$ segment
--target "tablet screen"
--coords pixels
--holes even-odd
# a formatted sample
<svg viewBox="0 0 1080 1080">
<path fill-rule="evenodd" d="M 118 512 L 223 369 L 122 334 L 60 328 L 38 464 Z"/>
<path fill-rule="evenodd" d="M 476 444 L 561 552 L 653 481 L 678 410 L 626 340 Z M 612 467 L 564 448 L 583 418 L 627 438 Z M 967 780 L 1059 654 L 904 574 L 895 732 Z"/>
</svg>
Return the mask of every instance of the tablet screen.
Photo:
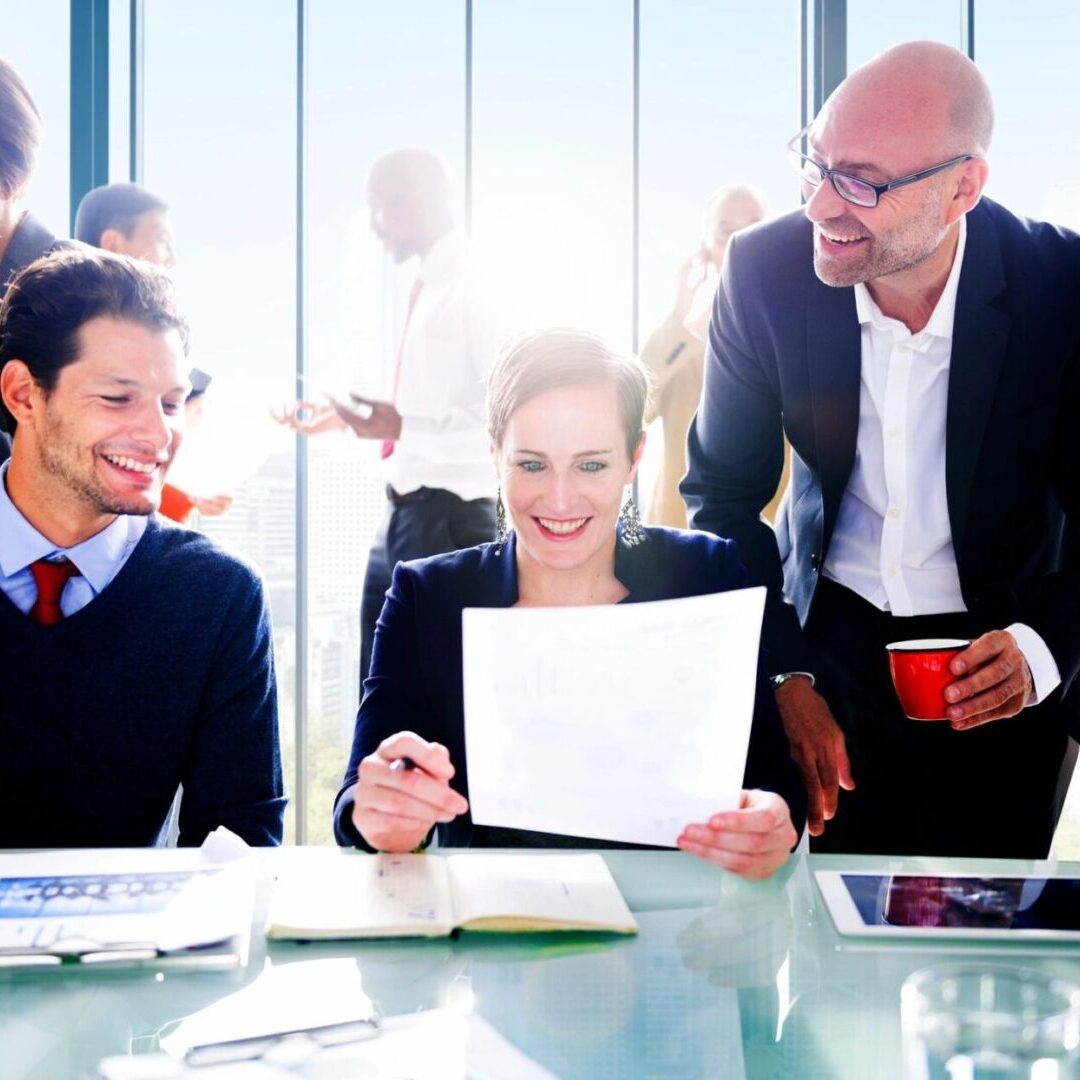
<svg viewBox="0 0 1080 1080">
<path fill-rule="evenodd" d="M 839 873 L 840 878 L 864 927 L 885 926 L 985 930 L 1023 930 L 1080 932 L 1080 879 L 1062 878 L 902 875 Z"/>
</svg>

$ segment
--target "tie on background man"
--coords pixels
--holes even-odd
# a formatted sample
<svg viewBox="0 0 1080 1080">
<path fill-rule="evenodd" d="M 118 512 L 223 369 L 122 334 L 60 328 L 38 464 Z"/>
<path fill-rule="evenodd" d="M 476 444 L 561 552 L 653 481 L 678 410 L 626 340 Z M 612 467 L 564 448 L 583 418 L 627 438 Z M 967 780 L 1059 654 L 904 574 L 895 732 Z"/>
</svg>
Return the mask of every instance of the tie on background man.
<svg viewBox="0 0 1080 1080">
<path fill-rule="evenodd" d="M 423 283 L 418 275 L 412 284 L 396 357 L 391 397 L 391 403 L 397 404 L 398 393 L 402 364 L 409 327 Z M 396 439 L 384 439 L 381 445 L 380 457 L 384 460 L 390 457 L 394 452 L 396 444 Z"/>
</svg>

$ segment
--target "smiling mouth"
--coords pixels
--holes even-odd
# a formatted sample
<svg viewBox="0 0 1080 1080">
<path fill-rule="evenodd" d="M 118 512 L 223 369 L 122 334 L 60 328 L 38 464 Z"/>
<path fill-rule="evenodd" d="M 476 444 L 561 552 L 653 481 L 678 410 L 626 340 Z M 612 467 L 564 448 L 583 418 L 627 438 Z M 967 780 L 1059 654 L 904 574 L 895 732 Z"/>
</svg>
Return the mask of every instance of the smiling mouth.
<svg viewBox="0 0 1080 1080">
<path fill-rule="evenodd" d="M 164 463 L 158 461 L 148 462 L 141 461 L 127 456 L 111 454 L 103 454 L 102 457 L 110 464 L 119 469 L 137 474 L 147 478 L 151 477 L 159 471 Z"/>
<path fill-rule="evenodd" d="M 554 536 L 563 538 L 575 535 L 583 529 L 590 519 L 586 517 L 567 520 L 557 520 L 538 517 L 534 519 L 542 530 Z"/>
<path fill-rule="evenodd" d="M 819 229 L 818 234 L 819 239 L 826 241 L 828 244 L 840 246 L 857 244 L 869 239 L 865 236 L 845 237 L 832 236 Z"/>
</svg>

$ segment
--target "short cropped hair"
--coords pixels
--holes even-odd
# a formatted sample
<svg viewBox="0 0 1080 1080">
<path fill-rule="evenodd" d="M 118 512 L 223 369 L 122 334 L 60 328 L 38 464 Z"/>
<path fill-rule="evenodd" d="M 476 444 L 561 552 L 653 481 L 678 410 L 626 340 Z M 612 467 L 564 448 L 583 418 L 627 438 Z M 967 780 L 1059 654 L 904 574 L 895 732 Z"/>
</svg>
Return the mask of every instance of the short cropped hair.
<svg viewBox="0 0 1080 1080">
<path fill-rule="evenodd" d="M 515 410 L 533 397 L 556 388 L 593 382 L 608 382 L 614 384 L 619 402 L 620 418 L 625 433 L 628 456 L 632 456 L 643 434 L 643 422 L 649 387 L 649 379 L 645 367 L 637 357 L 617 349 L 604 339 L 590 332 L 571 328 L 553 328 L 528 333 L 510 342 L 503 350 L 490 372 L 487 384 L 488 430 L 493 446 L 500 451 L 508 422 Z"/>
<path fill-rule="evenodd" d="M 93 246 L 100 246 L 102 234 L 109 228 L 118 229 L 126 238 L 130 238 L 140 216 L 150 211 L 165 211 L 170 208 L 161 198 L 136 183 L 119 182 L 94 188 L 83 197 L 77 210 L 74 233 L 76 239 Z"/>
<path fill-rule="evenodd" d="M 44 256 L 27 265 L 12 281 L 0 307 L 0 371 L 11 359 L 25 362 L 36 384 L 47 394 L 53 390 L 62 369 L 78 359 L 78 330 L 85 324 L 102 316 L 133 322 L 159 333 L 178 330 L 186 356 L 189 338 L 188 325 L 178 311 L 169 276 L 148 263 L 81 246 Z M 16 421 L 0 399 L 0 413 L 9 432 L 15 431 Z"/>
<path fill-rule="evenodd" d="M 42 135 L 41 117 L 28 89 L 14 68 L 0 59 L 0 197 L 10 199 L 18 196 L 31 176 Z"/>
</svg>

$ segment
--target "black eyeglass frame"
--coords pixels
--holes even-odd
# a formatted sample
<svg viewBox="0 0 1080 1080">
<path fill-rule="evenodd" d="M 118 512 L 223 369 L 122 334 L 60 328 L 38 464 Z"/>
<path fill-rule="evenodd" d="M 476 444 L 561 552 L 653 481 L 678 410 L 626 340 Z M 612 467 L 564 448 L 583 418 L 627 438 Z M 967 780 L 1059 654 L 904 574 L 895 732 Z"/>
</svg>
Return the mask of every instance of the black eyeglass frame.
<svg viewBox="0 0 1080 1080">
<path fill-rule="evenodd" d="M 920 181 L 954 166 L 978 158 L 977 154 L 964 154 L 915 172 L 882 184 L 875 184 L 867 179 L 844 171 L 829 169 L 808 155 L 804 154 L 797 146 L 808 132 L 809 126 L 797 134 L 787 143 L 787 149 L 801 163 L 798 171 L 801 179 L 815 189 L 827 180 L 831 183 L 838 196 L 851 204 L 866 209 L 876 208 L 882 196 L 888 191 Z M 874 191 L 874 202 L 870 204 L 858 202 L 840 188 L 835 181 L 838 176 L 861 184 Z M 802 173 L 802 164 L 808 162 L 823 174 L 821 179 L 816 185 Z"/>
</svg>

